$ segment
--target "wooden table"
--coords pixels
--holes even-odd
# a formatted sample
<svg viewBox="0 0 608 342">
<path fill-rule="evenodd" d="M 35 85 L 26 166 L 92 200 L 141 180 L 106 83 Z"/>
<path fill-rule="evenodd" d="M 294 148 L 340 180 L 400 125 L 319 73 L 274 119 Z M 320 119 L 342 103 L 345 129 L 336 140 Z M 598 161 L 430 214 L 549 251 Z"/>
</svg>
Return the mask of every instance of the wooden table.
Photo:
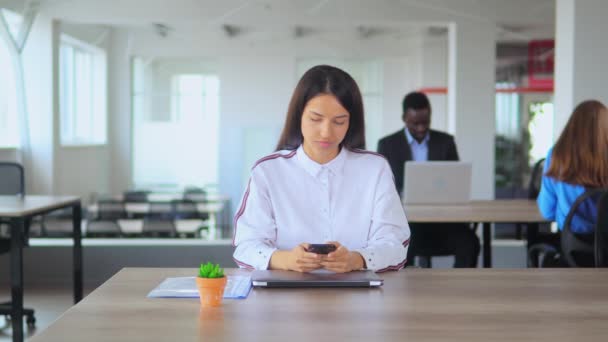
<svg viewBox="0 0 608 342">
<path fill-rule="evenodd" d="M 23 249 L 25 238 L 24 233 L 32 217 L 63 208 L 72 208 L 73 218 L 73 268 L 74 302 L 78 302 L 82 299 L 83 285 L 81 235 L 81 223 L 82 215 L 80 198 L 72 196 L 43 196 L 28 195 L 24 196 L 0 196 L 0 221 L 9 223 L 11 227 L 11 256 L 10 261 L 12 309 L 11 317 L 12 321 L 12 334 L 14 342 L 23 342 Z"/>
<path fill-rule="evenodd" d="M 468 203 L 458 204 L 405 204 L 404 207 L 408 221 L 412 223 L 475 223 L 483 225 L 483 267 L 492 267 L 492 262 L 491 245 L 492 241 L 491 234 L 491 223 L 526 223 L 530 224 L 548 222 L 540 213 L 537 206 L 536 201 L 525 199 L 512 199 L 504 200 L 499 199 L 495 200 L 472 201 Z"/>
<path fill-rule="evenodd" d="M 60 342 L 71 341 L 263 341 L 267 342 L 324 341 L 538 341 L 608 341 L 608 291 L 608 269 L 525 269 L 517 270 L 495 269 L 409 269 L 381 274 L 386 283 L 379 289 L 254 289 L 246 300 L 225 300 L 222 308 L 201 308 L 197 299 L 148 299 L 146 294 L 167 277 L 195 275 L 196 269 L 153 269 L 133 268 L 122 270 L 78 304 L 70 309 L 48 328 L 33 337 L 32 341 Z M 242 270 L 228 272 L 247 273 Z"/>
</svg>

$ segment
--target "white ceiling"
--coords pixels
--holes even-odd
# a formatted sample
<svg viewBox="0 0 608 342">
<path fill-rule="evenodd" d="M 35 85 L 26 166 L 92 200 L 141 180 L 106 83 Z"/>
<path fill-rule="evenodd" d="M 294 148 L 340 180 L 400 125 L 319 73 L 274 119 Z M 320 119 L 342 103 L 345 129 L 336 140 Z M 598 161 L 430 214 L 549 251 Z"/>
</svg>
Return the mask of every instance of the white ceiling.
<svg viewBox="0 0 608 342">
<path fill-rule="evenodd" d="M 216 32 L 221 35 L 223 24 L 235 27 L 243 34 L 250 32 L 293 31 L 297 26 L 304 34 L 331 30 L 354 30 L 371 35 L 398 35 L 427 32 L 429 26 L 441 26 L 454 21 L 471 21 L 495 25 L 498 39 L 502 41 L 526 41 L 532 39 L 552 38 L 554 34 L 555 10 L 555 0 L 220 0 L 22 0 L 0 0 L 0 4 L 12 3 L 19 7 L 29 4 L 39 4 L 40 11 L 62 20 L 78 23 L 100 24 L 128 28 L 153 30 L 153 23 L 161 23 L 180 35 Z"/>
</svg>

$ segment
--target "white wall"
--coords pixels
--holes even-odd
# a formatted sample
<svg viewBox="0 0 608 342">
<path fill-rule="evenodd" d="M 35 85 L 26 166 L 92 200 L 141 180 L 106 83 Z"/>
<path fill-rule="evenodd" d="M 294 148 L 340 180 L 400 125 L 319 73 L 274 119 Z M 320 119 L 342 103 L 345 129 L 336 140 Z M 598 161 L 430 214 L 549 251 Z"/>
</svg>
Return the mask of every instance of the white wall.
<svg viewBox="0 0 608 342">
<path fill-rule="evenodd" d="M 447 87 L 448 39 L 447 34 L 440 36 L 425 36 L 421 43 L 421 50 L 422 55 L 421 66 L 422 73 L 421 78 L 421 83 L 420 87 Z M 431 128 L 443 131 L 448 131 L 447 118 L 447 98 L 446 94 L 430 94 L 428 95 L 432 108 L 432 115 Z"/>
<path fill-rule="evenodd" d="M 53 141 L 53 72 L 52 57 L 53 53 L 52 40 L 52 18 L 42 14 L 37 16 L 33 24 L 29 37 L 22 54 L 27 108 L 30 131 L 30 143 L 32 155 L 32 163 L 30 172 L 25 173 L 30 178 L 26 180 L 26 193 L 33 194 L 53 194 L 53 176 L 54 172 L 53 161 L 54 148 Z"/>
<path fill-rule="evenodd" d="M 0 148 L 0 161 L 13 162 L 17 162 L 19 161 L 18 156 L 18 150 L 13 148 Z"/>
<path fill-rule="evenodd" d="M 131 41 L 128 33 L 120 30 L 113 29 L 110 34 L 110 46 L 108 54 L 108 83 L 109 87 L 108 94 L 109 100 L 108 111 L 109 121 L 108 130 L 109 164 L 108 177 L 110 186 L 108 191 L 113 194 L 118 194 L 130 187 L 132 166 L 131 157 L 132 142 L 131 137 L 131 95 L 130 58 L 129 53 Z"/>
<path fill-rule="evenodd" d="M 608 54 L 608 46 L 605 35 L 608 25 L 606 18 L 608 11 L 608 2 L 601 0 L 558 0 L 556 12 L 555 82 L 555 108 L 554 139 L 558 138 L 574 109 L 580 102 L 590 99 L 596 99 L 608 105 L 608 85 L 606 81 L 607 76 L 605 59 Z"/>
<path fill-rule="evenodd" d="M 454 132 L 461 160 L 472 162 L 473 168 L 472 199 L 494 199 L 495 173 L 495 150 L 494 146 L 495 134 L 495 81 L 496 39 L 493 26 L 486 23 L 472 23 L 461 22 L 451 24 L 449 28 L 448 63 L 448 130 Z"/>
<path fill-rule="evenodd" d="M 416 73 L 418 69 L 414 63 L 416 59 L 409 56 L 405 58 L 388 58 L 384 59 L 384 80 L 383 91 L 384 95 L 383 104 L 383 126 L 382 124 L 383 135 L 387 135 L 393 133 L 404 126 L 402 119 L 402 99 L 406 93 L 416 89 L 414 84 L 418 81 L 412 76 Z M 376 150 L 377 146 L 377 141 L 368 141 L 368 149 L 372 150 Z"/>
</svg>

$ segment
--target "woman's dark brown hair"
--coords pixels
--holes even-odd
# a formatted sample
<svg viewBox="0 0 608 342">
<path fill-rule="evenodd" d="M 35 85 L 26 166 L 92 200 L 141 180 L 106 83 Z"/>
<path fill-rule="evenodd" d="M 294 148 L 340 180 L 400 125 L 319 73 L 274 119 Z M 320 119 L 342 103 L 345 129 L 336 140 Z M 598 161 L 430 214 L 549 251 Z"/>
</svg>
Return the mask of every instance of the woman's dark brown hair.
<svg viewBox="0 0 608 342">
<path fill-rule="evenodd" d="M 349 149 L 365 149 L 364 116 L 363 102 L 360 91 L 354 79 L 347 73 L 340 69 L 326 65 L 319 65 L 310 69 L 302 76 L 295 89 L 290 101 L 284 126 L 276 150 L 295 150 L 302 144 L 303 140 L 301 129 L 301 121 L 304 109 L 308 101 L 316 96 L 323 94 L 332 94 L 349 113 L 349 127 L 341 145 Z"/>
<path fill-rule="evenodd" d="M 608 188 L 608 110 L 600 101 L 590 100 L 581 103 L 576 107 L 555 145 L 553 150 L 547 175 L 563 182 L 582 185 L 588 188 Z"/>
</svg>

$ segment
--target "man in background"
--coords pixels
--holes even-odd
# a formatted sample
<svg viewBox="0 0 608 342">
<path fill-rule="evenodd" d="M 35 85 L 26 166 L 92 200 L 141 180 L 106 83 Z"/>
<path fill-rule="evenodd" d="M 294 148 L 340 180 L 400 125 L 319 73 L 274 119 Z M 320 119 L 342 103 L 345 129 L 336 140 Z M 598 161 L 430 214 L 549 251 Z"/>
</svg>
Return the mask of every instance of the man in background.
<svg viewBox="0 0 608 342">
<path fill-rule="evenodd" d="M 387 159 L 394 175 L 397 189 L 400 195 L 403 193 L 404 165 L 406 161 L 459 161 L 457 149 L 453 137 L 446 133 L 430 129 L 431 117 L 431 108 L 429 100 L 425 94 L 418 92 L 412 92 L 405 96 L 402 103 L 402 119 L 405 123 L 405 127 L 394 133 L 383 138 L 379 141 L 377 151 Z M 480 242 L 474 231 L 470 229 L 468 224 L 453 223 L 441 224 L 430 224 L 410 223 L 411 237 L 408 255 L 408 265 L 412 265 L 416 255 L 455 255 L 454 267 L 476 267 L 480 246 Z"/>
</svg>

